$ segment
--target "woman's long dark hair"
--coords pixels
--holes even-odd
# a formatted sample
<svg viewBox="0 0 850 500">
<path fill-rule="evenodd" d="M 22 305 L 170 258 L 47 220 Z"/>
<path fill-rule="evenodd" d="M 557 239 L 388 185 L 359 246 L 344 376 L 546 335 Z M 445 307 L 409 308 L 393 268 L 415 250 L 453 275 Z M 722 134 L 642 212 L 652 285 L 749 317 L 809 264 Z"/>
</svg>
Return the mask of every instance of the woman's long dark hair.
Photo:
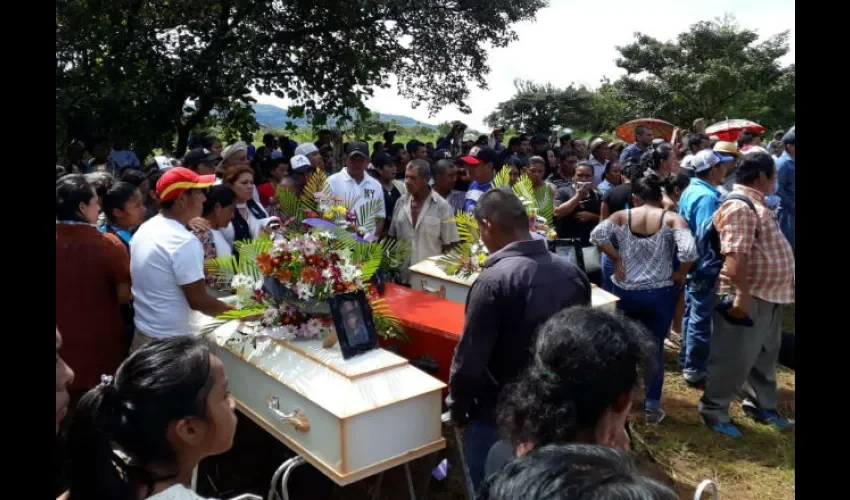
<svg viewBox="0 0 850 500">
<path fill-rule="evenodd" d="M 68 434 L 68 447 L 70 459 L 70 500 L 137 500 L 140 486 L 151 490 L 156 483 L 176 476 L 176 470 L 163 476 L 155 476 L 150 470 L 151 463 L 163 467 L 176 466 L 174 453 L 166 437 L 167 429 L 171 422 L 188 417 L 206 417 L 207 400 L 213 384 L 211 376 L 210 349 L 203 341 L 190 337 L 178 337 L 149 344 L 131 355 L 119 368 L 112 383 L 99 385 L 83 396 L 72 418 Z"/>
<path fill-rule="evenodd" d="M 82 174 L 70 174 L 56 180 L 56 218 L 59 220 L 85 222 L 79 209 L 80 203 L 89 204 L 96 195 L 94 188 L 90 185 Z"/>
<path fill-rule="evenodd" d="M 113 210 L 119 209 L 123 210 L 127 203 L 138 191 L 138 187 L 128 182 L 118 182 L 109 188 L 103 198 L 103 204 L 102 209 L 107 218 L 111 223 L 115 223 L 114 218 Z"/>
<path fill-rule="evenodd" d="M 504 390 L 498 410 L 498 422 L 503 436 L 508 437 L 514 446 L 524 443 L 537 447 L 552 443 L 566 443 L 575 441 L 578 431 L 594 429 L 606 409 L 612 406 L 619 397 L 633 390 L 654 359 L 655 343 L 644 327 L 620 314 L 587 307 L 571 307 L 557 313 L 540 327 L 529 366 L 517 381 Z"/>
</svg>

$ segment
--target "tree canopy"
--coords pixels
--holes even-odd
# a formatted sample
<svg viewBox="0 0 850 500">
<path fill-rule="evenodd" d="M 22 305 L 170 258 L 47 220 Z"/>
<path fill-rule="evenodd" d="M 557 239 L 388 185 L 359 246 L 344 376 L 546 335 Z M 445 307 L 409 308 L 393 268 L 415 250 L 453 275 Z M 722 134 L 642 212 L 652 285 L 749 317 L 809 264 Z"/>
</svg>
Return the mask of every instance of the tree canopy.
<svg viewBox="0 0 850 500">
<path fill-rule="evenodd" d="M 431 112 L 451 104 L 466 112 L 471 83 L 486 89 L 485 76 L 489 71 L 486 46 L 503 47 L 516 38 L 511 24 L 532 18 L 544 4 L 544 0 L 363 0 L 356 2 L 321 0 L 282 2 L 275 0 L 172 1 L 158 0 L 115 2 L 103 0 L 69 0 L 56 3 L 56 96 L 57 142 L 102 135 L 130 145 L 142 154 L 177 138 L 176 152 L 182 152 L 192 129 L 215 122 L 236 133 L 257 129 L 250 110 L 252 90 L 291 100 L 290 115 L 308 115 L 318 124 L 327 116 L 341 116 L 363 107 L 363 100 L 377 88 L 388 88 L 390 75 L 396 75 L 399 93 L 416 104 L 425 102 Z"/>
<path fill-rule="evenodd" d="M 659 118 L 687 128 L 696 118 L 705 118 L 708 124 L 727 118 L 746 118 L 757 122 L 770 129 L 791 126 L 795 121 L 795 65 L 783 66 L 778 61 L 789 52 L 788 32 L 779 33 L 759 42 L 757 32 L 739 27 L 731 17 L 696 23 L 674 41 L 663 42 L 638 32 L 633 43 L 619 48 L 620 56 L 615 63 L 627 73 L 614 82 L 604 79 L 594 91 L 571 86 L 564 89 L 525 82 L 511 99 L 498 105 L 496 111 L 487 118 L 488 124 L 503 123 L 514 125 L 523 130 L 545 132 L 557 125 L 595 132 L 605 132 L 628 120 L 644 117 Z M 568 108 L 572 116 L 563 112 Z"/>
</svg>

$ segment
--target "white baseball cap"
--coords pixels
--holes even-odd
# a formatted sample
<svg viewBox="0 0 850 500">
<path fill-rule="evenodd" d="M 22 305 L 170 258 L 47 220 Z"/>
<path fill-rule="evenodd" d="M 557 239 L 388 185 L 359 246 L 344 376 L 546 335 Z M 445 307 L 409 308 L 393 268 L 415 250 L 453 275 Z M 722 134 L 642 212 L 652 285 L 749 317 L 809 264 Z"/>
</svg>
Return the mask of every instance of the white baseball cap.
<svg viewBox="0 0 850 500">
<path fill-rule="evenodd" d="M 306 172 L 310 170 L 312 166 L 310 161 L 307 157 L 303 155 L 297 154 L 291 158 L 290 163 L 290 167 L 293 172 L 301 173 Z"/>
<path fill-rule="evenodd" d="M 295 155 L 300 155 L 307 156 L 315 152 L 317 152 L 320 150 L 312 143 L 303 143 L 298 146 L 295 150 Z"/>
</svg>

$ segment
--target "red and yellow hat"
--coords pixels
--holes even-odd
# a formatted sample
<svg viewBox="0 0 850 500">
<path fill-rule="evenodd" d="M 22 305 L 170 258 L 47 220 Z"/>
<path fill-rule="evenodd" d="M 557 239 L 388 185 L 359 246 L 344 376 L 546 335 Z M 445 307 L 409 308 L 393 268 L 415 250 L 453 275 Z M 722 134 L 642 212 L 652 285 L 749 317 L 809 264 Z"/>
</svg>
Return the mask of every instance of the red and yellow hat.
<svg viewBox="0 0 850 500">
<path fill-rule="evenodd" d="M 176 198 L 181 194 L 190 189 L 203 189 L 212 186 L 216 180 L 215 175 L 200 175 L 193 171 L 183 167 L 175 167 L 164 173 L 157 182 L 156 191 L 161 201 L 168 201 Z"/>
</svg>

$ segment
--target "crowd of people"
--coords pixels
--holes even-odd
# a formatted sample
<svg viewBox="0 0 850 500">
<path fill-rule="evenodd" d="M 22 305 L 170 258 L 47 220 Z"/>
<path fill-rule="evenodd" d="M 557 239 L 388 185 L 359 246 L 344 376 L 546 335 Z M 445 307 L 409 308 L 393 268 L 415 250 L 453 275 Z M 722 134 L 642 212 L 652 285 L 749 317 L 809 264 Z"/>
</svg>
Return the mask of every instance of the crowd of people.
<svg viewBox="0 0 850 500">
<path fill-rule="evenodd" d="M 324 169 L 331 192 L 340 199 L 382 202 L 371 223 L 373 239 L 391 237 L 411 245 L 412 253 L 397 281 L 409 285 L 408 265 L 449 250 L 461 240 L 452 216 L 461 210 L 475 217 L 489 255 L 467 298 L 464 330 L 451 367 L 449 406 L 454 424 L 464 426 L 464 448 L 470 479 L 483 498 L 520 498 L 514 494 L 565 457 L 575 463 L 560 465 L 562 477 L 538 483 L 538 490 L 608 487 L 605 478 L 616 471 L 626 489 L 658 492 L 653 498 L 668 498 L 665 487 L 635 475 L 625 457 L 587 445 L 628 450 L 627 418 L 641 378 L 646 389 L 643 407 L 649 425 L 663 422 L 664 347 L 677 347 L 684 381 L 704 391 L 698 410 L 709 430 L 734 438 L 742 435 L 729 416 L 729 408 L 743 386 L 744 412 L 757 421 L 785 429 L 792 425 L 777 413 L 775 368 L 781 345 L 781 307 L 794 302 L 795 130 L 777 133 L 767 149 L 747 130 L 733 143 L 695 133 L 676 145 L 654 137 L 650 127 L 638 126 L 632 144 L 595 137 L 516 135 L 506 142 L 504 128 L 483 136 L 396 143 L 392 130 L 371 146 L 359 139 L 341 145 L 342 168 L 332 172 L 335 151 L 329 130 L 320 132 L 317 141 L 300 144 L 267 134 L 257 149 L 249 136 L 226 147 L 215 137 L 198 138 L 182 159 L 156 155 L 142 164 L 133 152 L 105 141 L 70 144 L 63 159 L 57 155 L 56 205 L 57 365 L 57 433 L 66 412 L 74 415 L 68 430 L 71 498 L 182 498 L 186 475 L 201 459 L 229 449 L 235 420 L 222 365 L 202 343 L 188 339 L 190 310 L 214 316 L 233 308 L 221 299 L 227 287 L 205 274 L 204 260 L 238 253 L 236 242 L 253 239 L 279 221 L 278 189 L 302 193 L 312 173 Z M 508 168 L 512 185 L 527 174 L 539 204 L 551 206 L 557 238 L 575 241 L 582 247 L 583 269 L 550 252 L 546 242 L 531 238 L 527 208 L 511 191 L 492 189 L 495 174 Z M 618 315 L 590 309 L 592 282 L 618 296 Z"/>
</svg>

